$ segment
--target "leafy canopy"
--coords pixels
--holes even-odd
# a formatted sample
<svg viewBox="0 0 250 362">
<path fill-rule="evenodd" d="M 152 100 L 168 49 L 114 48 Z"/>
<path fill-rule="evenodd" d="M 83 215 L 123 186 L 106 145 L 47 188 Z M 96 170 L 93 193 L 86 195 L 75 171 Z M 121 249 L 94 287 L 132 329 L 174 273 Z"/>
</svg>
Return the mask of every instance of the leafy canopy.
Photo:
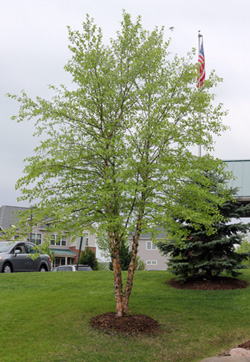
<svg viewBox="0 0 250 362">
<path fill-rule="evenodd" d="M 154 232 L 155 226 L 164 228 L 175 227 L 172 221 L 175 215 L 191 220 L 196 224 L 205 224 L 208 229 L 219 213 L 215 211 L 212 216 L 210 210 L 221 201 L 218 196 L 209 192 L 211 183 L 201 176 L 201 170 L 214 169 L 218 172 L 223 173 L 223 163 L 207 155 L 199 158 L 190 152 L 190 146 L 201 144 L 205 152 L 211 150 L 213 133 L 218 135 L 226 129 L 221 120 L 225 114 L 221 105 L 213 106 L 214 95 L 210 91 L 220 80 L 213 71 L 206 81 L 202 91 L 196 87 L 197 66 L 193 60 L 194 51 L 185 58 L 169 55 L 169 42 L 164 42 L 164 29 L 143 30 L 140 16 L 134 23 L 128 13 L 124 12 L 121 28 L 109 44 L 103 44 L 102 31 L 88 15 L 83 25 L 82 32 L 69 30 L 70 49 L 72 57 L 64 69 L 71 74 L 74 85 L 71 90 L 63 86 L 58 87 L 51 86 L 55 95 L 50 101 L 37 97 L 34 101 L 23 91 L 21 96 L 11 96 L 20 102 L 20 112 L 13 118 L 19 121 L 32 119 L 36 121 L 36 136 L 45 135 L 35 150 L 35 154 L 27 158 L 23 176 L 17 181 L 17 187 L 23 193 L 19 200 L 27 200 L 34 206 L 34 219 L 40 220 L 49 216 L 51 228 L 77 234 L 81 232 L 84 226 L 101 228 L 101 232 L 114 237 L 117 242 L 127 238 L 130 233 L 137 229 L 136 239 L 142 230 Z M 184 193 L 190 204 L 196 203 L 198 208 L 184 207 L 176 201 Z M 200 180 L 201 187 L 187 182 L 191 176 Z M 203 201 L 205 197 L 210 199 L 210 204 Z"/>
</svg>

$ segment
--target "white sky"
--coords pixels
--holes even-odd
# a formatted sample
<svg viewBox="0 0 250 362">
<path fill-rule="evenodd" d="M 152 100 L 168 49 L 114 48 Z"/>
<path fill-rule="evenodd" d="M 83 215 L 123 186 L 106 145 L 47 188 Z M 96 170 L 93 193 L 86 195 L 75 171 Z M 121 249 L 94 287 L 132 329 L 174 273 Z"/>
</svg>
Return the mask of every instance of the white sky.
<svg viewBox="0 0 250 362">
<path fill-rule="evenodd" d="M 245 65 L 249 58 L 250 48 L 249 42 L 250 26 L 249 16 L 250 12 L 250 0 L 231 1 L 225 0 L 157 0 L 151 1 L 139 0 L 0 0 L 0 26 L 1 48 L 0 67 L 1 71 L 0 86 L 0 128 L 1 132 L 0 151 L 1 157 L 0 180 L 0 205 L 29 206 L 24 203 L 19 205 L 16 200 L 18 193 L 15 189 L 15 183 L 22 174 L 24 158 L 30 155 L 39 141 L 33 137 L 32 122 L 19 124 L 9 118 L 18 112 L 19 106 L 16 102 L 6 97 L 6 93 L 17 94 L 23 89 L 32 97 L 39 96 L 50 98 L 52 94 L 48 89 L 48 84 L 58 85 L 63 84 L 69 85 L 71 81 L 68 74 L 64 72 L 63 67 L 69 58 L 67 25 L 74 30 L 81 30 L 81 25 L 87 12 L 103 30 L 104 40 L 114 36 L 122 17 L 122 8 L 130 13 L 135 21 L 138 15 L 142 16 L 143 28 L 152 30 L 156 26 L 166 26 L 166 40 L 170 35 L 172 39 L 170 50 L 181 57 L 198 44 L 198 29 L 203 34 L 207 74 L 213 69 L 225 81 L 216 89 L 217 101 L 224 103 L 224 108 L 230 111 L 224 122 L 232 128 L 216 140 L 214 156 L 224 159 L 250 159 L 249 133 L 250 127 L 250 104 L 249 99 L 250 69 Z M 168 28 L 172 26 L 176 27 L 172 33 Z"/>
</svg>

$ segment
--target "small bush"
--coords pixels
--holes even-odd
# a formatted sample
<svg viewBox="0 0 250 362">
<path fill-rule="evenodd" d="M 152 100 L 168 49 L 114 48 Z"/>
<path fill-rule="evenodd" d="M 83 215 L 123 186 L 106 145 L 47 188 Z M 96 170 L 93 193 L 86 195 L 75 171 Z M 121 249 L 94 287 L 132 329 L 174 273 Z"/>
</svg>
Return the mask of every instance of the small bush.
<svg viewBox="0 0 250 362">
<path fill-rule="evenodd" d="M 98 261 L 96 257 L 94 252 L 89 248 L 86 248 L 85 250 L 81 252 L 81 255 L 79 260 L 80 264 L 83 264 L 88 265 L 94 270 L 98 270 Z"/>
<path fill-rule="evenodd" d="M 142 261 L 144 260 L 141 260 L 138 256 L 136 259 L 136 270 L 141 271 L 145 271 L 146 269 L 146 264 Z"/>
</svg>

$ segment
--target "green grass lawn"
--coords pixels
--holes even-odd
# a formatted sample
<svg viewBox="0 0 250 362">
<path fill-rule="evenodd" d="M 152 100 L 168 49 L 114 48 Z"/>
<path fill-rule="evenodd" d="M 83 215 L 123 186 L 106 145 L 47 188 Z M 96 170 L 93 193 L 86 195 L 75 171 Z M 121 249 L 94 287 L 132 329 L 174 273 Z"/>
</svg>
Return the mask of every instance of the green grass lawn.
<svg viewBox="0 0 250 362">
<path fill-rule="evenodd" d="M 88 323 L 91 317 L 115 310 L 112 272 L 96 272 L 68 273 L 34 273 L 0 274 L 0 362 L 75 362 L 124 361 L 143 362 L 147 361 L 188 362 L 196 362 L 206 357 L 210 357 L 250 339 L 250 288 L 231 291 L 208 291 L 176 290 L 169 287 L 165 282 L 173 277 L 168 272 L 136 272 L 130 305 L 131 312 L 149 315 L 162 325 L 162 334 L 155 336 L 144 336 L 136 338 L 93 330 Z M 242 278 L 250 282 L 250 271 L 245 271 Z"/>
</svg>

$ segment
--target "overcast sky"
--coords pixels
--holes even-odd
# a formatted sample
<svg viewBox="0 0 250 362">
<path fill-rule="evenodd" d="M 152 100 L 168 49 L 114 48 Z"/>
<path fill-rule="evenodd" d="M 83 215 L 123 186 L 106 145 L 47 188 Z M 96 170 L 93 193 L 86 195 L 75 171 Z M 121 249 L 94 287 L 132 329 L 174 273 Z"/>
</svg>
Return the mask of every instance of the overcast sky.
<svg viewBox="0 0 250 362">
<path fill-rule="evenodd" d="M 23 89 L 32 97 L 39 96 L 50 98 L 52 94 L 48 89 L 48 84 L 58 85 L 63 84 L 70 85 L 71 79 L 63 68 L 69 58 L 67 26 L 79 31 L 87 13 L 94 18 L 97 25 L 102 27 L 105 41 L 114 36 L 122 17 L 122 8 L 130 13 L 135 21 L 138 15 L 142 16 L 143 27 L 151 30 L 156 26 L 165 26 L 166 41 L 170 35 L 172 39 L 170 49 L 174 53 L 183 56 L 194 47 L 198 47 L 198 29 L 203 34 L 207 74 L 213 69 L 225 80 L 215 90 L 218 102 L 224 103 L 224 108 L 230 111 L 224 122 L 232 128 L 216 140 L 214 155 L 222 159 L 250 159 L 249 131 L 250 127 L 250 104 L 249 100 L 250 90 L 250 70 L 248 66 L 250 47 L 249 43 L 250 27 L 250 0 L 231 1 L 225 0 L 156 0 L 152 1 L 138 0 L 1 0 L 0 5 L 1 52 L 0 63 L 1 74 L 0 83 L 0 122 L 1 132 L 0 151 L 1 157 L 0 180 L 0 205 L 29 206 L 24 203 L 16 203 L 18 193 L 15 189 L 15 183 L 22 175 L 24 158 L 30 155 L 39 141 L 32 136 L 33 130 L 32 122 L 19 124 L 11 120 L 11 116 L 17 114 L 19 106 L 15 101 L 7 98 L 5 93 L 18 94 Z M 176 29 L 172 33 L 168 28 L 172 26 Z"/>
</svg>

